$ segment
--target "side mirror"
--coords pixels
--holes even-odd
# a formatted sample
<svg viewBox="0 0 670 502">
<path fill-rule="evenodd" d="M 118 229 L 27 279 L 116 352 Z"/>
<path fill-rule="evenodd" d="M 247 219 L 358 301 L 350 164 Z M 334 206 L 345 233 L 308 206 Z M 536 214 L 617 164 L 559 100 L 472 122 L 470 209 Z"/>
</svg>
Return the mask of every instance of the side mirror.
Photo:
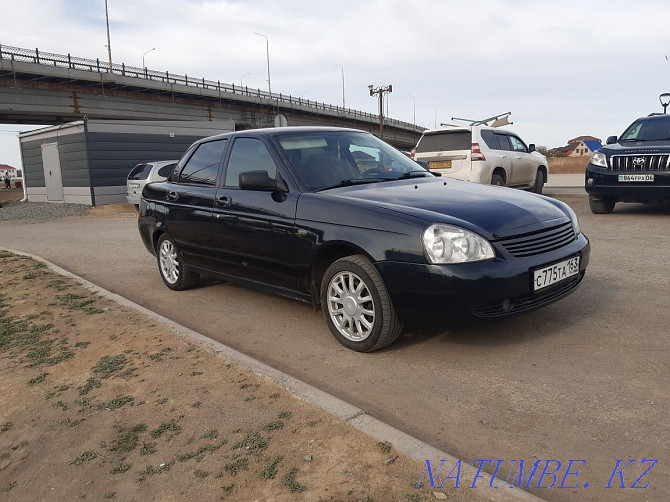
<svg viewBox="0 0 670 502">
<path fill-rule="evenodd" d="M 535 144 L 529 144 L 528 148 L 530 153 L 531 153 L 535 151 L 536 151 L 536 147 Z"/>
<path fill-rule="evenodd" d="M 278 183 L 277 180 L 270 178 L 266 170 L 257 170 L 255 171 L 250 171 L 244 172 L 239 175 L 239 187 L 243 190 L 268 191 L 272 192 L 277 191 L 286 191 L 286 187 L 282 183 Z"/>
<path fill-rule="evenodd" d="M 606 144 L 613 144 L 617 142 L 617 136 L 609 136 L 606 141 Z"/>
</svg>

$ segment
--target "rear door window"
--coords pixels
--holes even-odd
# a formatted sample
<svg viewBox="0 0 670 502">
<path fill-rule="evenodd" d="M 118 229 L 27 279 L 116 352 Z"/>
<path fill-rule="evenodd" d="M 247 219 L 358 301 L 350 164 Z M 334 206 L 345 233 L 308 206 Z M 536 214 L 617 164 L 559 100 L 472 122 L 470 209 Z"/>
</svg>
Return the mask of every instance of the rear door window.
<svg viewBox="0 0 670 502">
<path fill-rule="evenodd" d="M 508 151 L 512 151 L 512 148 L 509 140 L 509 136 L 505 134 L 494 133 L 498 142 L 499 148 L 501 150 Z"/>
<path fill-rule="evenodd" d="M 486 144 L 490 149 L 497 150 L 501 149 L 498 144 L 497 135 L 493 131 L 487 130 L 482 130 L 481 133 L 482 138 Z"/>
<path fill-rule="evenodd" d="M 135 166 L 131 171 L 128 176 L 128 180 L 146 180 L 150 174 L 153 164 L 149 163 L 143 163 Z"/>
<path fill-rule="evenodd" d="M 200 144 L 196 150 L 186 163 L 181 171 L 179 178 L 179 183 L 215 185 L 219 167 L 223 153 L 227 144 L 227 140 L 220 140 L 212 141 Z"/>
<path fill-rule="evenodd" d="M 450 151 L 471 150 L 472 138 L 471 130 L 465 131 L 443 132 L 432 134 L 425 134 L 417 146 L 417 153 L 441 151 Z"/>
</svg>

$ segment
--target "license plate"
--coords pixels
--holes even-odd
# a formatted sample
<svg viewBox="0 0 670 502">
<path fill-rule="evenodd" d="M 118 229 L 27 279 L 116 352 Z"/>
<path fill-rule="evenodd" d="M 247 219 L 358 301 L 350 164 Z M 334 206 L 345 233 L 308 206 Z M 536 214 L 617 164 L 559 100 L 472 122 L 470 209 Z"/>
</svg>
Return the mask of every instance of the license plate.
<svg viewBox="0 0 670 502">
<path fill-rule="evenodd" d="M 533 285 L 534 291 L 540 290 L 562 281 L 579 273 L 579 265 L 580 257 L 576 256 L 571 258 L 537 270 L 533 271 Z"/>
<path fill-rule="evenodd" d="M 619 182 L 654 182 L 654 174 L 621 174 L 617 176 Z"/>
<path fill-rule="evenodd" d="M 452 162 L 450 161 L 441 161 L 439 162 L 429 162 L 429 168 L 434 169 L 452 168 Z"/>
<path fill-rule="evenodd" d="M 134 189 L 138 189 L 140 186 L 140 184 L 138 183 L 129 183 L 129 188 Z"/>
</svg>

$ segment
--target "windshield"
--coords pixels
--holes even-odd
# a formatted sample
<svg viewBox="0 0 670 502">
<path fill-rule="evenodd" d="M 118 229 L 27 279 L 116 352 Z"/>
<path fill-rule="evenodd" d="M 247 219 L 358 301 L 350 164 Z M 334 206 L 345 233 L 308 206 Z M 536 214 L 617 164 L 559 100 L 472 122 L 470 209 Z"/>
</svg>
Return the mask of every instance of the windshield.
<svg viewBox="0 0 670 502">
<path fill-rule="evenodd" d="M 321 131 L 313 133 L 283 134 L 276 139 L 290 163 L 295 174 L 309 190 L 314 191 L 350 184 L 385 181 L 416 176 L 432 176 L 431 173 L 396 149 L 368 133 L 347 131 Z"/>
<path fill-rule="evenodd" d="M 655 141 L 670 140 L 670 116 L 665 117 L 644 118 L 636 121 L 621 135 L 621 141 Z"/>
</svg>

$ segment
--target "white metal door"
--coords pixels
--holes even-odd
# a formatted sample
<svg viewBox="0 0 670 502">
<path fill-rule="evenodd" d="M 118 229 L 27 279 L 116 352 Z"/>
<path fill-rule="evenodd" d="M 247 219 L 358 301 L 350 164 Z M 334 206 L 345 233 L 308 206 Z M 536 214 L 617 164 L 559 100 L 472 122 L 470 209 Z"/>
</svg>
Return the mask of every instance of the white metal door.
<svg viewBox="0 0 670 502">
<path fill-rule="evenodd" d="M 41 145 L 47 201 L 63 201 L 63 186 L 61 174 L 61 168 L 59 154 L 58 143 L 46 143 Z"/>
</svg>

